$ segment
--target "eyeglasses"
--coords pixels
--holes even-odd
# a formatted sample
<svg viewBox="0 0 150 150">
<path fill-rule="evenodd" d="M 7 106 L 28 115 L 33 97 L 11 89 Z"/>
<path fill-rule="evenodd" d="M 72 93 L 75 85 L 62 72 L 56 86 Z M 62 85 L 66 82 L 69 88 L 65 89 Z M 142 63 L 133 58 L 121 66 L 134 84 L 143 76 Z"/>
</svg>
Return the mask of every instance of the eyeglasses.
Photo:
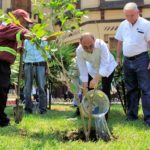
<svg viewBox="0 0 150 150">
<path fill-rule="evenodd" d="M 94 48 L 94 45 L 92 44 L 88 46 L 84 45 L 82 45 L 83 49 L 87 50 L 91 49 L 90 50 Z"/>
</svg>

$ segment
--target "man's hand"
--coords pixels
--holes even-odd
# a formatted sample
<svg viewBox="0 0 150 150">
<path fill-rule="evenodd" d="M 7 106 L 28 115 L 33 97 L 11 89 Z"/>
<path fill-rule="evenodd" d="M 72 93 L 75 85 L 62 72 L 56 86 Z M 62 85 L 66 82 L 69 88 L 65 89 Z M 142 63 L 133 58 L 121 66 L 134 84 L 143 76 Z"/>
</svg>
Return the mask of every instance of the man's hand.
<svg viewBox="0 0 150 150">
<path fill-rule="evenodd" d="M 121 61 L 120 57 L 116 57 L 118 58 L 116 60 L 118 65 L 121 65 Z"/>
<path fill-rule="evenodd" d="M 49 41 L 56 40 L 56 36 L 52 36 L 46 37 L 46 36 L 41 39 L 44 41 Z"/>
<path fill-rule="evenodd" d="M 116 52 L 117 50 L 117 56 L 116 60 L 119 66 L 120 64 L 121 66 L 121 58 L 122 48 L 122 44 L 123 42 L 118 40 L 117 45 Z"/>
<path fill-rule="evenodd" d="M 95 78 L 90 81 L 90 86 L 89 84 L 90 88 L 97 88 L 98 84 L 101 79 L 101 77 L 98 73 L 95 77 Z"/>
<path fill-rule="evenodd" d="M 22 55 L 24 51 L 24 48 L 22 47 L 18 47 L 17 50 L 17 52 L 21 53 Z"/>
<path fill-rule="evenodd" d="M 148 67 L 147 69 L 150 70 L 150 64 L 149 62 Z"/>
<path fill-rule="evenodd" d="M 82 88 L 83 96 L 85 96 L 88 90 L 88 83 L 87 82 L 83 82 L 82 84 Z"/>
<path fill-rule="evenodd" d="M 31 40 L 32 39 L 36 37 L 36 35 L 30 32 L 29 32 L 24 35 L 25 39 Z"/>
<path fill-rule="evenodd" d="M 48 76 L 50 75 L 50 69 L 47 61 L 46 64 L 45 75 Z"/>
</svg>

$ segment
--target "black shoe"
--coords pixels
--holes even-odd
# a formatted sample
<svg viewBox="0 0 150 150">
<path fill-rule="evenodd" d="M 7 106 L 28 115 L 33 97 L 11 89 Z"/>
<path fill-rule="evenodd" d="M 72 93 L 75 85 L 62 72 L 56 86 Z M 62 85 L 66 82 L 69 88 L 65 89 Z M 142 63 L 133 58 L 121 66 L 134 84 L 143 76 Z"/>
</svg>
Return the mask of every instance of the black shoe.
<svg viewBox="0 0 150 150">
<path fill-rule="evenodd" d="M 41 111 L 38 113 L 42 114 L 46 114 L 47 113 L 46 109 L 45 111 Z"/>
<path fill-rule="evenodd" d="M 144 123 L 145 125 L 150 127 L 150 122 L 146 122 Z"/>
<path fill-rule="evenodd" d="M 0 127 L 5 127 L 9 125 L 10 123 L 10 119 L 6 117 L 5 119 L 0 119 Z"/>
<path fill-rule="evenodd" d="M 106 113 L 105 116 L 106 121 L 108 121 L 108 113 Z"/>
<path fill-rule="evenodd" d="M 79 106 L 78 108 L 77 106 L 76 113 L 75 111 L 76 116 L 80 116 Z"/>
<path fill-rule="evenodd" d="M 25 113 L 30 114 L 32 114 L 32 110 L 30 109 L 25 108 L 24 111 L 25 109 Z"/>
</svg>

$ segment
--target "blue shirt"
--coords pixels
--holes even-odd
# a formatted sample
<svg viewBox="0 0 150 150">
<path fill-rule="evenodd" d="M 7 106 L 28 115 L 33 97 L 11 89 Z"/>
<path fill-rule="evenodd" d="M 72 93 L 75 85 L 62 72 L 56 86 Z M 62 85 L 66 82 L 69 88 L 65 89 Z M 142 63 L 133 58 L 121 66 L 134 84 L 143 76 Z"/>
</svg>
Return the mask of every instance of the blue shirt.
<svg viewBox="0 0 150 150">
<path fill-rule="evenodd" d="M 23 56 L 23 60 L 25 63 L 40 62 L 45 61 L 42 55 L 42 51 L 37 49 L 35 44 L 33 44 L 29 41 L 31 40 L 25 40 L 24 43 L 24 51 L 25 49 Z M 47 41 L 42 41 L 41 46 L 43 46 L 47 45 Z M 50 59 L 50 55 L 47 53 L 49 59 Z"/>
</svg>

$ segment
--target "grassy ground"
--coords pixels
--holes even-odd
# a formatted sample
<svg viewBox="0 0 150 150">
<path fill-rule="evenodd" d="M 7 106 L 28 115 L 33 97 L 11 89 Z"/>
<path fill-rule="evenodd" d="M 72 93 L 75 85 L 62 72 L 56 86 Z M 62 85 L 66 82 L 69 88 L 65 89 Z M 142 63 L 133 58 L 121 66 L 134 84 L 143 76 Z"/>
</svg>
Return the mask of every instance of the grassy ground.
<svg viewBox="0 0 150 150">
<path fill-rule="evenodd" d="M 52 105 L 52 110 L 47 113 L 48 114 L 42 115 L 37 114 L 27 115 L 25 114 L 22 122 L 18 125 L 14 123 L 13 117 L 13 113 L 12 108 L 7 108 L 7 111 L 11 119 L 11 126 L 4 128 L 0 128 L 0 150 L 102 150 L 100 149 L 109 150 L 150 150 L 150 127 L 144 126 L 142 118 L 142 110 L 140 109 L 139 117 L 140 116 L 139 120 L 132 122 L 126 122 L 121 105 L 112 105 L 111 109 L 110 118 L 108 124 L 109 127 L 114 136 L 118 138 L 111 141 L 107 142 L 100 140 L 98 142 L 68 141 L 64 141 L 61 136 L 67 131 L 73 131 L 81 127 L 81 122 L 79 118 L 73 120 L 69 119 L 73 114 L 76 109 L 68 105 Z"/>
</svg>

